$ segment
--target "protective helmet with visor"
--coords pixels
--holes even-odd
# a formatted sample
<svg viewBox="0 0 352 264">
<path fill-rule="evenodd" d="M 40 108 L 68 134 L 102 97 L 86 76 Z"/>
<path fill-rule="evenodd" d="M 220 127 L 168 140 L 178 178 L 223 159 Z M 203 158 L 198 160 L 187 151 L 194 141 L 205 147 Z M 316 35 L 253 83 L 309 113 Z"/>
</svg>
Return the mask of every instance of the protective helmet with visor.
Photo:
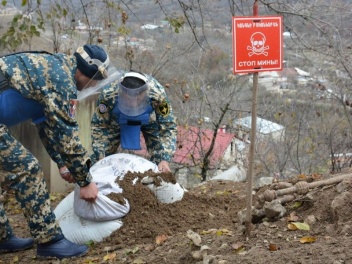
<svg viewBox="0 0 352 264">
<path fill-rule="evenodd" d="M 129 72 L 124 74 L 119 83 L 119 88 L 117 102 L 113 110 L 114 114 L 118 115 L 117 121 L 120 126 L 120 138 L 122 148 L 132 150 L 137 150 L 141 149 L 140 142 L 140 138 L 141 126 L 149 124 L 150 113 L 153 111 L 148 95 L 148 80 L 145 75 L 135 72 Z"/>
<path fill-rule="evenodd" d="M 119 83 L 118 100 L 118 107 L 120 111 L 124 114 L 128 116 L 137 116 L 144 113 L 150 103 L 147 91 L 148 91 L 148 81 L 146 76 L 140 73 L 136 72 L 128 72 L 123 75 Z"/>
</svg>

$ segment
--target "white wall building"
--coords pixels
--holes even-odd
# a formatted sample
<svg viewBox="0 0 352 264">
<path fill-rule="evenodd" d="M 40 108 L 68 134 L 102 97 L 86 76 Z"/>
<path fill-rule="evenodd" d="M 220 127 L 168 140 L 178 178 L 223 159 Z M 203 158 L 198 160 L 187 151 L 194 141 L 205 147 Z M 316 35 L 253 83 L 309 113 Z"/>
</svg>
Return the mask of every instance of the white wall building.
<svg viewBox="0 0 352 264">
<path fill-rule="evenodd" d="M 258 139 L 272 138 L 276 140 L 278 140 L 283 136 L 285 132 L 285 128 L 281 125 L 259 117 L 257 117 L 257 122 L 256 127 L 257 129 L 256 134 Z M 234 121 L 234 127 L 236 132 L 237 130 L 237 137 L 243 139 L 245 142 L 250 140 L 250 135 L 252 123 L 251 124 L 252 119 L 251 116 L 248 116 Z"/>
</svg>

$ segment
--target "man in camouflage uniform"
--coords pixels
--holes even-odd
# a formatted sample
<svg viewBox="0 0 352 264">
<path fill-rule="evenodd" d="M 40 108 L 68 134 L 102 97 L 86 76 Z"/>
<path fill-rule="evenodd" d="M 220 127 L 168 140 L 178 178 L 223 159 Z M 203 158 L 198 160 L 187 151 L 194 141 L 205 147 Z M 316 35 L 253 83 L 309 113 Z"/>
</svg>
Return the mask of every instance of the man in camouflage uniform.
<svg viewBox="0 0 352 264">
<path fill-rule="evenodd" d="M 93 45 L 86 45 L 77 49 L 74 56 L 62 54 L 51 54 L 43 52 L 30 52 L 11 54 L 0 58 L 0 174 L 3 180 L 2 188 L 13 190 L 27 220 L 32 238 L 19 238 L 14 235 L 8 219 L 6 216 L 2 202 L 0 200 L 0 253 L 17 251 L 30 248 L 37 242 L 37 257 L 55 257 L 60 259 L 84 255 L 88 250 L 87 246 L 74 244 L 64 237 L 50 206 L 49 195 L 42 170 L 37 160 L 22 144 L 9 134 L 8 127 L 30 119 L 37 125 L 41 139 L 53 160 L 56 156 L 63 162 L 57 166 L 67 166 L 75 182 L 81 187 L 80 195 L 82 199 L 91 202 L 95 201 L 98 191 L 96 184 L 92 182 L 88 174 L 90 163 L 89 155 L 79 139 L 79 129 L 78 124 L 72 116 L 73 112 L 72 104 L 77 98 L 77 92 L 87 87 L 96 85 L 98 81 L 107 77 L 107 69 L 109 62 L 108 55 L 101 47 Z"/>
<path fill-rule="evenodd" d="M 93 115 L 91 123 L 92 135 L 92 147 L 94 154 L 93 159 L 98 160 L 106 156 L 116 153 L 121 143 L 122 149 L 133 150 L 141 149 L 140 144 L 140 131 L 143 134 L 147 148 L 151 156 L 150 160 L 158 165 L 159 171 L 171 171 L 169 163 L 171 160 L 176 148 L 177 127 L 175 118 L 169 100 L 163 87 L 159 82 L 150 76 L 135 72 L 128 72 L 123 74 L 121 79 L 103 88 L 98 99 L 96 111 Z"/>
</svg>

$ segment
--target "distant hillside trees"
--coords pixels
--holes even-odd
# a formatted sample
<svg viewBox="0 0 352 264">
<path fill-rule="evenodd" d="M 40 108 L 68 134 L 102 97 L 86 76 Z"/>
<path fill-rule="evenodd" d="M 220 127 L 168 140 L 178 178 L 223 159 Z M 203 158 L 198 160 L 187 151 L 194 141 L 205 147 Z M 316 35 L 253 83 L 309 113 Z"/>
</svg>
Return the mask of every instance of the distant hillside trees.
<svg viewBox="0 0 352 264">
<path fill-rule="evenodd" d="M 248 83 L 248 76 L 232 75 L 232 49 L 231 20 L 232 16 L 251 16 L 253 1 L 174 1 L 170 0 L 156 1 L 90 1 L 86 0 L 74 1 L 63 0 L 31 1 L 22 0 L 18 7 L 22 13 L 14 15 L 10 20 L 8 16 L 0 15 L 2 33 L 0 38 L 1 54 L 19 51 L 43 48 L 50 51 L 72 53 L 80 44 L 91 43 L 101 45 L 107 49 L 115 66 L 122 70 L 136 69 L 152 75 L 165 85 L 172 101 L 175 112 L 181 125 L 195 125 L 211 129 L 215 132 L 219 126 L 229 124 L 242 113 L 250 114 L 251 98 L 251 88 Z M 334 154 L 347 153 L 351 152 L 352 106 L 352 70 L 351 49 L 352 4 L 348 1 L 297 0 L 293 1 L 281 0 L 274 1 L 258 0 L 260 15 L 283 15 L 284 31 L 290 32 L 290 37 L 285 39 L 284 55 L 285 67 L 291 68 L 298 67 L 311 73 L 311 79 L 307 85 L 294 84 L 289 91 L 282 89 L 276 93 L 269 92 L 260 86 L 258 102 L 258 113 L 264 118 L 275 121 L 286 127 L 287 135 L 280 143 L 269 142 L 256 150 L 261 164 L 261 175 L 269 175 L 274 172 L 292 176 L 296 174 L 332 171 L 336 170 Z M 146 31 L 141 29 L 142 25 L 155 23 L 168 21 L 168 26 L 159 31 Z M 87 26 L 87 30 L 78 31 L 75 28 L 79 20 Z M 133 43 L 132 38 L 142 39 L 137 44 Z M 204 122 L 204 117 L 210 118 L 213 122 Z M 197 170 L 206 175 L 200 165 Z"/>
</svg>

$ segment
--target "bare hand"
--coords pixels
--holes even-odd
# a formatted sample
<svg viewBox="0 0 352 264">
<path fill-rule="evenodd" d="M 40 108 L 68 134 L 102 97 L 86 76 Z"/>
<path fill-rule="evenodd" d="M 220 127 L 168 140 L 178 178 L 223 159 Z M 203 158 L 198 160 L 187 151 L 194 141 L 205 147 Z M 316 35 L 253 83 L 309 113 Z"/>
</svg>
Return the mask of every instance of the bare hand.
<svg viewBox="0 0 352 264">
<path fill-rule="evenodd" d="M 98 190 L 97 185 L 93 182 L 92 181 L 89 185 L 80 188 L 80 198 L 88 202 L 94 203 L 97 198 L 98 192 Z"/>
<path fill-rule="evenodd" d="M 74 183 L 75 181 L 75 180 L 66 166 L 64 166 L 59 169 L 60 175 L 64 180 L 70 183 Z"/>
<path fill-rule="evenodd" d="M 158 165 L 158 170 L 161 172 L 171 172 L 171 170 L 169 166 L 169 162 L 165 161 L 161 161 Z"/>
</svg>

